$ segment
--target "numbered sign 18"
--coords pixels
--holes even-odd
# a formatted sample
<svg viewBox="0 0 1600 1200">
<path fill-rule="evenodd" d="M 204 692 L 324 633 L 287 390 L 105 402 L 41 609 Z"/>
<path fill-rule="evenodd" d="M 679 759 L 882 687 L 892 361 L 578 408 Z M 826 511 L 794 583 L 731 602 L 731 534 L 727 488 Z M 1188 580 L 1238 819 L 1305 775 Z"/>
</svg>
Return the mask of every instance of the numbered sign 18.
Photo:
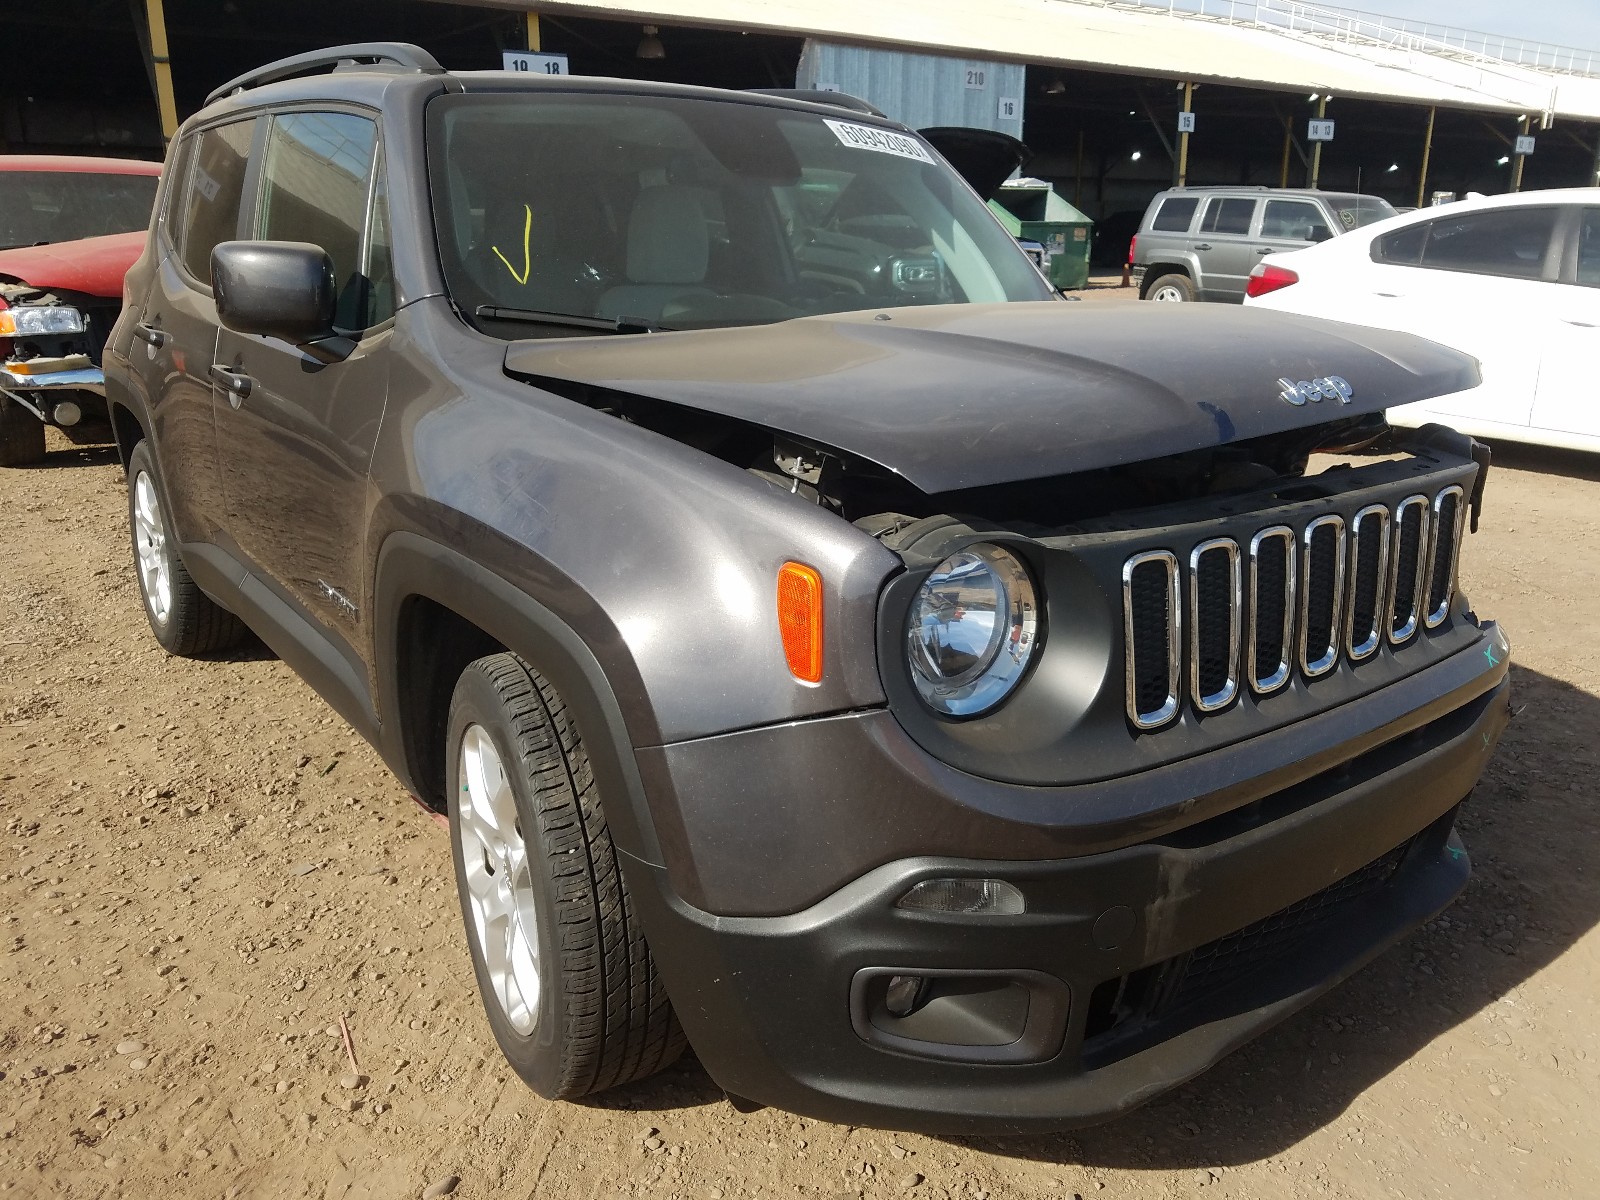
<svg viewBox="0 0 1600 1200">
<path fill-rule="evenodd" d="M 568 75 L 568 55 L 513 51 L 503 51 L 503 68 L 508 71 L 549 75 Z"/>
</svg>

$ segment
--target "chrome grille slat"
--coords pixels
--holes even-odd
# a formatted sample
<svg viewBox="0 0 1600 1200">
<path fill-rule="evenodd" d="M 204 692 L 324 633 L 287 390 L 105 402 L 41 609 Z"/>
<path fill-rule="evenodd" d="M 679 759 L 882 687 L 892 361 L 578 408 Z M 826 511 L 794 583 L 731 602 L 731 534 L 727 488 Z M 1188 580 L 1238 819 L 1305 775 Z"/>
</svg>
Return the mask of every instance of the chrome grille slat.
<svg viewBox="0 0 1600 1200">
<path fill-rule="evenodd" d="M 1241 558 L 1238 544 L 1229 538 L 1216 538 L 1197 544 L 1191 552 L 1189 562 L 1190 694 L 1197 709 L 1202 712 L 1214 712 L 1228 706 L 1238 693 L 1242 586 Z M 1212 663 L 1217 656 L 1211 638 L 1217 635 L 1215 625 L 1220 622 L 1227 645 L 1219 680 L 1213 679 Z M 1207 562 L 1221 556 L 1227 573 L 1221 584 L 1221 613 L 1216 603 L 1202 603 L 1215 588 L 1215 568 Z"/>
<path fill-rule="evenodd" d="M 1294 654 L 1297 568 L 1296 534 L 1289 526 L 1279 525 L 1258 531 L 1252 538 L 1249 551 L 1250 563 L 1249 668 L 1251 686 L 1257 694 L 1265 695 L 1276 691 L 1289 682 Z M 1262 650 L 1275 641 L 1278 649 L 1270 673 L 1263 674 Z M 1275 636 L 1260 625 L 1264 611 L 1269 617 L 1275 611 L 1279 612 Z M 1281 572 L 1281 590 L 1272 586 L 1276 571 Z M 1265 595 L 1268 590 L 1280 592 L 1276 599 Z M 1275 542 L 1279 544 L 1276 554 L 1268 547 Z"/>
<path fill-rule="evenodd" d="M 1403 644 L 1415 634 L 1421 622 L 1428 555 L 1426 551 L 1430 506 L 1428 498 L 1420 494 L 1407 497 L 1396 506 L 1394 517 L 1393 549 L 1388 602 L 1388 639 L 1393 646 Z"/>
<path fill-rule="evenodd" d="M 1127 711 L 1130 721 L 1139 729 L 1152 729 L 1164 724 L 1176 715 L 1181 701 L 1181 600 L 1178 558 L 1170 552 L 1163 550 L 1135 554 L 1125 562 L 1122 573 L 1125 620 L 1125 663 L 1127 674 Z M 1144 706 L 1139 695 L 1143 660 L 1149 657 L 1164 657 L 1165 695 L 1159 705 Z M 1157 569 L 1162 575 L 1153 585 L 1135 577 L 1141 575 L 1147 578 Z M 1163 617 L 1164 638 L 1152 635 L 1155 623 Z M 1161 608 L 1152 608 L 1152 596 Z M 1160 590 L 1151 594 L 1151 586 Z"/>
<path fill-rule="evenodd" d="M 1304 687 L 1336 670 L 1342 655 L 1353 669 L 1374 658 L 1387 642 L 1391 654 L 1401 654 L 1420 631 L 1444 626 L 1454 600 L 1467 505 L 1464 487 L 1453 483 L 1430 496 L 1412 493 L 1393 506 L 1369 504 L 1349 517 L 1329 512 L 1299 525 L 1280 524 L 1257 530 L 1244 547 L 1242 538 L 1213 537 L 1173 551 L 1154 550 L 1133 554 L 1122 565 L 1127 715 L 1136 730 L 1152 731 L 1176 721 L 1186 701 L 1199 718 L 1229 708 L 1247 691 L 1263 699 L 1292 685 L 1297 668 Z"/>
<path fill-rule="evenodd" d="M 1314 519 L 1306 525 L 1302 541 L 1302 555 L 1300 619 L 1300 668 L 1308 678 L 1318 677 L 1333 669 L 1338 662 L 1346 554 L 1346 528 L 1342 515 L 1328 514 Z M 1333 540 L 1331 553 L 1318 555 L 1321 547 L 1328 540 L 1322 535 L 1325 529 Z M 1318 557 L 1329 559 L 1318 568 Z"/>
<path fill-rule="evenodd" d="M 1424 577 L 1427 582 L 1425 625 L 1430 630 L 1439 627 L 1447 618 L 1456 588 L 1456 572 L 1466 513 L 1465 490 L 1457 485 L 1451 485 L 1437 494 L 1432 505 L 1432 531 Z M 1439 557 L 1441 551 L 1449 557 L 1442 563 Z"/>
<path fill-rule="evenodd" d="M 1387 595 L 1388 558 L 1390 551 L 1390 513 L 1386 506 L 1374 503 L 1358 511 L 1350 522 L 1350 584 L 1347 601 L 1345 651 L 1352 663 L 1366 660 L 1381 646 L 1383 637 L 1384 601 Z"/>
</svg>

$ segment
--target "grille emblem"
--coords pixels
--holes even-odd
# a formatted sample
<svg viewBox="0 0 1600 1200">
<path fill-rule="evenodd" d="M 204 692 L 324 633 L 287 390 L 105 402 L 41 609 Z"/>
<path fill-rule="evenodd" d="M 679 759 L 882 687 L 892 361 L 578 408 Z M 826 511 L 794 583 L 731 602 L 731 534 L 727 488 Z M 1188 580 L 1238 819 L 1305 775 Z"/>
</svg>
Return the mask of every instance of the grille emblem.
<svg viewBox="0 0 1600 1200">
<path fill-rule="evenodd" d="M 1346 380 L 1338 376 L 1327 376 L 1297 382 L 1283 377 L 1277 381 L 1281 389 L 1280 398 L 1292 405 L 1299 407 L 1305 404 L 1337 399 L 1343 404 L 1349 404 L 1353 397 L 1353 389 Z"/>
</svg>

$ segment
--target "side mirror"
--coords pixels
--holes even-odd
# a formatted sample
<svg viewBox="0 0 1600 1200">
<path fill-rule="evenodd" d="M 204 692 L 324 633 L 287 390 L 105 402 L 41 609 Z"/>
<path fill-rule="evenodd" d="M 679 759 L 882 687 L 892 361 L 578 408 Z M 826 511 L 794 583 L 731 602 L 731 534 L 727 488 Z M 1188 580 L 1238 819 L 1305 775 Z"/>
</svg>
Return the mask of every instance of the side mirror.
<svg viewBox="0 0 1600 1200">
<path fill-rule="evenodd" d="M 274 337 L 298 346 L 334 336 L 333 323 L 336 305 L 336 289 L 331 259 L 322 248 L 308 243 L 263 241 L 231 241 L 218 244 L 211 255 L 212 283 L 220 323 L 236 332 Z"/>
</svg>

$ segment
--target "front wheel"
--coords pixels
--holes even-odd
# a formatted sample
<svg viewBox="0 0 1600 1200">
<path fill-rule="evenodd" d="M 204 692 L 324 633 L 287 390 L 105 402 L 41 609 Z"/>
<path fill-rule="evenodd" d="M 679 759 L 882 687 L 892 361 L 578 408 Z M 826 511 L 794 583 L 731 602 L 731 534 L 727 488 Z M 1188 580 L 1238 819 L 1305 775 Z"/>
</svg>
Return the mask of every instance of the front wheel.
<svg viewBox="0 0 1600 1200">
<path fill-rule="evenodd" d="M 499 653 L 470 663 L 454 690 L 448 724 L 448 789 L 452 850 L 473 968 L 492 1032 L 510 1065 L 538 1093 L 553 1100 L 574 1098 L 647 1077 L 675 1061 L 686 1043 L 641 932 L 612 844 L 587 754 L 558 692 L 515 654 Z"/>
<path fill-rule="evenodd" d="M 139 441 L 130 455 L 128 473 L 130 531 L 135 568 L 141 597 L 152 632 L 165 650 L 177 656 L 196 657 L 228 649 L 240 640 L 245 630 L 239 619 L 206 596 L 190 576 L 172 540 L 154 459 L 147 441 Z"/>
<path fill-rule="evenodd" d="M 43 461 L 46 453 L 46 439 L 44 425 L 31 413 L 21 405 L 4 396 L 0 396 L 0 466 L 10 467 L 35 465 Z"/>
<path fill-rule="evenodd" d="M 1158 278 L 1152 282 L 1145 295 L 1146 300 L 1161 302 L 1193 302 L 1195 298 L 1195 290 L 1193 282 L 1186 276 L 1178 273 L 1169 273 Z"/>
</svg>

